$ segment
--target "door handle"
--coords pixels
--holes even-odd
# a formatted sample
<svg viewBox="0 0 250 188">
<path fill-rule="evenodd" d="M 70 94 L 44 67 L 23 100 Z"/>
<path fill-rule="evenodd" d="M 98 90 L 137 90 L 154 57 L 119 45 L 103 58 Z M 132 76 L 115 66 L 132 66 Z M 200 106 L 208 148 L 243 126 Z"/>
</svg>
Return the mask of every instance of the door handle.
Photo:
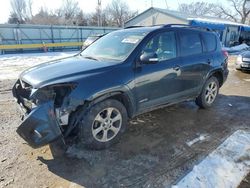
<svg viewBox="0 0 250 188">
<path fill-rule="evenodd" d="M 179 71 L 180 70 L 180 66 L 178 65 L 177 65 L 173 68 L 175 71 Z"/>
<path fill-rule="evenodd" d="M 207 64 L 211 65 L 209 64 L 211 64 L 211 60 L 209 58 L 207 61 Z"/>
</svg>

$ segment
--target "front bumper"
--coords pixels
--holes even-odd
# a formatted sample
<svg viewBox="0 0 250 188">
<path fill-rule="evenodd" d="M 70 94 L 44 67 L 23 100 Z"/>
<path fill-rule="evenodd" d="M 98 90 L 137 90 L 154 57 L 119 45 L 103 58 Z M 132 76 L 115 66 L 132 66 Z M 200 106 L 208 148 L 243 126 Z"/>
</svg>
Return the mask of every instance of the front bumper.
<svg viewBox="0 0 250 188">
<path fill-rule="evenodd" d="M 31 147 L 36 148 L 43 146 L 52 142 L 62 136 L 62 134 L 54 112 L 53 102 L 49 102 L 44 104 L 33 109 L 24 119 L 24 120 L 19 127 L 18 126 L 17 132 Z"/>
<path fill-rule="evenodd" d="M 23 113 L 23 121 L 17 129 L 17 132 L 31 147 L 36 148 L 43 146 L 52 142 L 60 137 L 62 137 L 62 133 L 58 122 L 56 116 L 54 108 L 54 102 L 50 101 L 33 108 L 30 101 L 27 97 L 23 96 L 24 90 L 19 83 L 21 82 L 19 80 L 14 86 L 12 90 L 14 96 L 17 100 L 17 102 L 20 106 Z"/>
<path fill-rule="evenodd" d="M 240 63 L 236 63 L 236 65 L 235 63 L 236 69 L 245 70 L 250 70 L 250 62 L 244 62 Z"/>
</svg>

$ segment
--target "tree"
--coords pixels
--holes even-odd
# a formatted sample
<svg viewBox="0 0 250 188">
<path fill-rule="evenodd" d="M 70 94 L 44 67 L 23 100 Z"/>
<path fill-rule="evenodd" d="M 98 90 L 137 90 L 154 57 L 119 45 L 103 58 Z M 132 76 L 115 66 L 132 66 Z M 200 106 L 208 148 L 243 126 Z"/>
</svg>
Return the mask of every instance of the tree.
<svg viewBox="0 0 250 188">
<path fill-rule="evenodd" d="M 61 21 L 61 17 L 57 15 L 57 13 L 52 12 L 47 9 L 48 8 L 42 7 L 41 7 L 39 11 L 36 15 L 34 15 L 30 21 L 30 23 L 34 24 L 49 25 L 60 25 Z"/>
<path fill-rule="evenodd" d="M 76 15 L 76 25 L 83 26 L 87 26 L 88 24 L 88 16 L 84 14 L 82 10 Z"/>
<path fill-rule="evenodd" d="M 105 14 L 107 18 L 108 24 L 108 25 L 113 26 L 117 26 L 121 27 L 124 26 L 125 21 L 126 21 L 137 14 L 137 12 L 132 12 L 129 8 L 129 7 L 126 3 L 121 0 L 114 0 L 109 4 L 108 4 L 105 10 Z"/>
<path fill-rule="evenodd" d="M 10 17 L 8 19 L 8 23 L 11 24 L 20 24 L 20 22 L 18 18 L 17 14 L 13 13 L 11 13 Z"/>
<path fill-rule="evenodd" d="M 31 0 L 26 0 L 26 15 L 31 19 L 33 17 L 33 13 L 32 9 L 33 1 Z"/>
<path fill-rule="evenodd" d="M 63 0 L 63 4 L 62 7 L 59 9 L 60 15 L 61 13 L 64 18 L 64 23 L 62 24 L 69 25 L 75 24 L 76 20 L 75 21 L 76 16 L 80 13 L 81 10 L 80 10 L 78 2 L 75 0 Z"/>
<path fill-rule="evenodd" d="M 226 0 L 228 1 L 230 6 L 234 11 L 228 11 L 224 6 L 220 5 L 219 8 L 221 12 L 224 17 L 228 18 L 236 22 L 239 22 L 245 24 L 249 20 L 250 14 L 250 0 Z"/>
<path fill-rule="evenodd" d="M 26 9 L 26 1 L 24 0 L 12 0 L 10 1 L 11 7 L 11 16 L 10 21 L 16 21 L 16 23 L 25 23 L 26 18 L 27 20 Z"/>
<path fill-rule="evenodd" d="M 191 15 L 200 16 L 208 16 L 214 15 L 218 14 L 213 11 L 216 9 L 217 5 L 211 3 L 201 2 L 193 2 L 189 4 L 184 3 L 179 5 L 178 9 L 180 12 L 184 12 Z"/>
</svg>

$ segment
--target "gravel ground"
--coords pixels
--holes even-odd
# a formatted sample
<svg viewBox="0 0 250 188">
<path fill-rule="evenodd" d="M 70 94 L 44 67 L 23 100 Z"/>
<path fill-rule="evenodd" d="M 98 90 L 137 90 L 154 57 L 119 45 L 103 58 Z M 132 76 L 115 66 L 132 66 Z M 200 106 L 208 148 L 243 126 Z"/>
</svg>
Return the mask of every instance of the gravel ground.
<svg viewBox="0 0 250 188">
<path fill-rule="evenodd" d="M 11 90 L 14 80 L 4 79 L 0 80 L 0 179 L 0 187 L 76 187 L 168 187 L 178 181 L 190 171 L 194 165 L 198 163 L 236 130 L 241 129 L 249 129 L 250 93 L 250 73 L 235 71 L 233 64 L 230 62 L 230 72 L 229 77 L 225 85 L 221 88 L 219 97 L 213 108 L 206 110 L 199 109 L 193 102 L 186 102 L 166 108 L 160 109 L 137 117 L 130 121 L 127 131 L 118 144 L 106 150 L 100 151 L 90 151 L 75 145 L 68 148 L 66 155 L 62 156 L 55 155 L 55 150 L 47 146 L 35 150 L 31 148 L 17 135 L 15 131 L 20 122 L 20 114 L 11 94 Z M 187 143 L 203 134 L 207 135 L 206 139 L 189 146 Z"/>
</svg>

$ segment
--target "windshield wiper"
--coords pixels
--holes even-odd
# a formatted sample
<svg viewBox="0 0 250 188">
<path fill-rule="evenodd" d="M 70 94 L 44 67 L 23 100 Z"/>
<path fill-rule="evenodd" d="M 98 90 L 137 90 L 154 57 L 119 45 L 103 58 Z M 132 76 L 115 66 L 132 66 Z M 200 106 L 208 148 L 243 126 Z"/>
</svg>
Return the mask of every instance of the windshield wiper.
<svg viewBox="0 0 250 188">
<path fill-rule="evenodd" d="M 83 58 L 90 59 L 94 60 L 99 61 L 97 58 L 90 56 L 83 56 Z"/>
</svg>

